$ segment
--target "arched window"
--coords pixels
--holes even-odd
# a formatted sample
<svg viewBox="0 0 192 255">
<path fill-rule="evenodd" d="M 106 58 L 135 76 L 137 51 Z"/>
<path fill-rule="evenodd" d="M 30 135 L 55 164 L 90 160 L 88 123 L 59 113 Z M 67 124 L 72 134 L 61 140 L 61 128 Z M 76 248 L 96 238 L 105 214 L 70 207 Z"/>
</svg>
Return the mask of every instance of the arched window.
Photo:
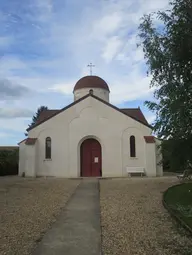
<svg viewBox="0 0 192 255">
<path fill-rule="evenodd" d="M 130 157 L 136 157 L 136 151 L 135 140 L 135 136 L 131 136 L 130 139 Z"/>
<path fill-rule="evenodd" d="M 45 158 L 47 159 L 51 159 L 51 138 L 49 137 L 47 137 L 45 141 Z"/>
</svg>

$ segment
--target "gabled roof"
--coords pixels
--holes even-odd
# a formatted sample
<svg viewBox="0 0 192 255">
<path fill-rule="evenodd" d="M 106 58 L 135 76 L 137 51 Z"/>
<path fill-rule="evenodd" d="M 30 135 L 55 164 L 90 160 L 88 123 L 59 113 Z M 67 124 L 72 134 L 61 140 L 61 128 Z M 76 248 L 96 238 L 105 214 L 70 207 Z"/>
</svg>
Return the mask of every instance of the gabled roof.
<svg viewBox="0 0 192 255">
<path fill-rule="evenodd" d="M 52 109 L 50 110 L 43 110 L 40 115 L 38 119 L 37 120 L 36 124 L 38 124 L 38 123 L 48 119 L 48 118 L 52 116 L 60 111 L 59 109 Z"/>
<path fill-rule="evenodd" d="M 148 123 L 142 112 L 140 108 L 124 108 L 119 110 L 121 111 L 127 115 L 136 119 L 139 121 L 148 125 Z"/>
<path fill-rule="evenodd" d="M 18 143 L 19 146 L 21 143 L 26 141 L 28 139 L 26 138 L 24 139 L 19 142 Z"/>
<path fill-rule="evenodd" d="M 155 137 L 153 136 L 144 136 L 144 138 L 147 144 L 148 143 L 155 143 Z"/>
<path fill-rule="evenodd" d="M 28 138 L 25 140 L 25 144 L 28 145 L 34 145 L 36 143 L 37 139 L 38 138 Z"/>
<path fill-rule="evenodd" d="M 59 110 L 53 110 L 56 111 L 52 114 L 47 113 L 49 114 L 46 115 L 50 115 L 45 119 L 41 119 L 41 118 L 40 116 L 38 120 L 37 123 L 30 127 L 25 130 L 29 131 L 32 130 L 32 129 L 48 120 L 51 118 L 64 111 L 83 100 L 92 95 L 88 94 L 84 96 L 70 104 L 63 108 Z M 45 111 L 44 109 L 43 113 Z M 46 110 L 49 111 L 51 110 Z"/>
<path fill-rule="evenodd" d="M 152 128 L 152 126 L 148 124 L 148 123 L 140 109 L 141 108 L 134 108 L 120 109 L 117 107 L 107 102 L 96 96 L 91 94 L 88 94 L 84 96 L 60 110 L 44 110 L 40 116 L 36 124 L 28 128 L 27 131 L 29 131 L 39 125 L 55 116 L 73 106 L 90 96 L 114 109 L 127 116 L 133 119 L 150 128 Z"/>
</svg>

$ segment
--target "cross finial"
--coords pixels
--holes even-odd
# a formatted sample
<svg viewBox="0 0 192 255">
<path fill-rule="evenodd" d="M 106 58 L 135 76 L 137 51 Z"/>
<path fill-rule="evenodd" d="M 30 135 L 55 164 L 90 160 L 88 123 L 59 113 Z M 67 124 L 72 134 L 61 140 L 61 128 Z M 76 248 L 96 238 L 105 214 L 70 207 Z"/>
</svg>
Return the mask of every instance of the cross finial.
<svg viewBox="0 0 192 255">
<path fill-rule="evenodd" d="M 90 68 L 90 75 L 92 75 L 92 68 L 96 66 L 91 63 L 87 66 Z"/>
</svg>

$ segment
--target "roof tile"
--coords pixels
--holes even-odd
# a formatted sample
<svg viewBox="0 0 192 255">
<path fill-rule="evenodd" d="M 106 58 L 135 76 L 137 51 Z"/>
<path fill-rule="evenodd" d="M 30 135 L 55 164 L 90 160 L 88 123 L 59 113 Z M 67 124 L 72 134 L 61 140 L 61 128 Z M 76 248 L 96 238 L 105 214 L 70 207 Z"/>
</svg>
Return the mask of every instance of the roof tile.
<svg viewBox="0 0 192 255">
<path fill-rule="evenodd" d="M 143 114 L 140 108 L 124 108 L 119 110 L 121 111 L 127 115 L 136 119 L 139 121 L 141 121 L 143 123 L 148 124 L 148 123 Z"/>
<path fill-rule="evenodd" d="M 147 144 L 148 143 L 155 143 L 155 137 L 153 136 L 144 136 L 144 138 Z"/>
<path fill-rule="evenodd" d="M 101 78 L 97 76 L 91 75 L 90 76 L 86 76 L 80 79 L 76 84 L 74 88 L 74 91 L 79 89 L 86 88 L 99 88 L 104 89 L 108 91 L 109 91 L 109 88 L 106 82 Z"/>
<path fill-rule="evenodd" d="M 26 145 L 34 145 L 36 143 L 37 139 L 38 138 L 27 138 L 25 142 Z"/>
</svg>

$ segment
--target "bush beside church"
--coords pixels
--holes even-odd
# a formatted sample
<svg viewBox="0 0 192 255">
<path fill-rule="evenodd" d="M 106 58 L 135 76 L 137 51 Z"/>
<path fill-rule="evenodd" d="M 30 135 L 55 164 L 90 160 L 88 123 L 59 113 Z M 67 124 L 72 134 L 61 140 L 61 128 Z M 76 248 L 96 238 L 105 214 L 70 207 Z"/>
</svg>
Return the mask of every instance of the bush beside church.
<svg viewBox="0 0 192 255">
<path fill-rule="evenodd" d="M 16 147 L 7 146 L 9 147 L 2 146 L 4 147 L 0 147 L 0 176 L 12 175 L 16 175 L 18 174 L 18 170 L 19 154 L 19 148 L 15 146 Z"/>
</svg>

